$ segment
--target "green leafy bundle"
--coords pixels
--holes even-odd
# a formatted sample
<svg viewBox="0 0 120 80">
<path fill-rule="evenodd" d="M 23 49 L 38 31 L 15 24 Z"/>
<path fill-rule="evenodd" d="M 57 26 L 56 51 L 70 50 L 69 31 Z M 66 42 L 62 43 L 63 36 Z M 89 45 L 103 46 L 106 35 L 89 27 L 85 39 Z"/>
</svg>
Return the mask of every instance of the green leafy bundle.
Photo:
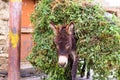
<svg viewBox="0 0 120 80">
<path fill-rule="evenodd" d="M 34 12 L 31 17 L 31 22 L 33 23 L 34 27 L 33 40 L 35 44 L 31 53 L 28 57 L 27 59 L 39 70 L 45 72 L 43 73 L 49 74 L 49 80 L 69 80 L 70 76 L 69 77 L 70 73 L 69 65 L 67 68 L 63 69 L 57 66 L 57 55 L 54 43 L 53 42 L 54 35 L 52 29 L 51 30 L 48 23 L 53 22 L 57 25 L 69 24 L 72 20 L 75 24 L 75 37 L 78 39 L 77 44 L 77 52 L 79 56 L 81 59 L 85 58 L 87 62 L 87 68 L 91 68 L 94 72 L 93 78 L 99 80 L 107 80 L 109 75 L 113 75 L 114 78 L 120 79 L 120 29 L 120 24 L 118 24 L 119 20 L 116 16 L 113 15 L 113 18 L 109 22 L 105 17 L 105 11 L 98 5 L 93 5 L 89 1 L 89 4 L 81 3 L 85 0 L 41 0 L 37 5 Z M 78 73 L 82 72 L 81 71 L 80 69 L 83 63 L 79 61 Z M 114 22 L 114 24 L 111 23 Z"/>
</svg>

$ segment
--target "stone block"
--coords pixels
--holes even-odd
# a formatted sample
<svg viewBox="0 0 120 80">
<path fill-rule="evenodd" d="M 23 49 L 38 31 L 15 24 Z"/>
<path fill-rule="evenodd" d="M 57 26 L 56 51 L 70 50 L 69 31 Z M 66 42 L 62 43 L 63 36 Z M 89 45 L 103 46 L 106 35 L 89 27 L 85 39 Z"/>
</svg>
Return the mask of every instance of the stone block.
<svg viewBox="0 0 120 80">
<path fill-rule="evenodd" d="M 4 39 L 0 39 L 0 45 L 5 45 L 6 44 L 6 40 Z"/>
</svg>

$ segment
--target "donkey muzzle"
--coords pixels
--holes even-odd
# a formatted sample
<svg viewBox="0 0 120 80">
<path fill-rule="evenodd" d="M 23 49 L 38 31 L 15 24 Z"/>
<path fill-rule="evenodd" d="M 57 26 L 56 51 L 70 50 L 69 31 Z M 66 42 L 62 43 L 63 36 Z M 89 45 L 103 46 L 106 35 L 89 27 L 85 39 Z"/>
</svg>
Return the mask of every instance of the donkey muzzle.
<svg viewBox="0 0 120 80">
<path fill-rule="evenodd" d="M 68 62 L 68 57 L 67 56 L 63 56 L 61 54 L 58 58 L 58 64 L 60 67 L 64 67 L 63 68 L 67 66 Z"/>
</svg>

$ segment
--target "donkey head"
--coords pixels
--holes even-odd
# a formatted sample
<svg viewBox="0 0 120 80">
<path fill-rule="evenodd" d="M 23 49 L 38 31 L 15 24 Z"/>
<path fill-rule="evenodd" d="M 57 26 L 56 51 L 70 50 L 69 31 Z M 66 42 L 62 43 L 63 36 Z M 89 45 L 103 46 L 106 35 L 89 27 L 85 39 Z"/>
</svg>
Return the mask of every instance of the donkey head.
<svg viewBox="0 0 120 80">
<path fill-rule="evenodd" d="M 60 67 L 66 67 L 68 62 L 68 57 L 71 52 L 72 47 L 72 43 L 73 31 L 74 24 L 72 22 L 68 25 L 64 26 L 57 26 L 53 24 L 55 23 L 50 23 L 50 26 L 53 30 L 55 35 L 54 42 L 55 43 L 58 55 L 58 63 Z"/>
</svg>

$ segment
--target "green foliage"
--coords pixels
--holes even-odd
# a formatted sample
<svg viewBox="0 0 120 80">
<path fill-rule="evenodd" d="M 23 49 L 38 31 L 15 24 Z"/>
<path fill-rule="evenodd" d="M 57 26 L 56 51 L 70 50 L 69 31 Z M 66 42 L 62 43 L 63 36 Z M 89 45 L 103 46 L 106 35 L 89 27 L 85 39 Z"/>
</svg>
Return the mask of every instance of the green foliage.
<svg viewBox="0 0 120 80">
<path fill-rule="evenodd" d="M 57 25 L 68 24 L 72 21 L 76 22 L 75 23 L 75 37 L 78 39 L 77 44 L 77 52 L 80 58 L 85 58 L 87 61 L 87 67 L 93 69 L 94 73 L 93 78 L 99 80 L 101 79 L 104 80 L 108 79 L 108 75 L 113 75 L 115 78 L 120 79 L 120 29 L 120 24 L 118 24 L 119 20 L 116 16 L 113 16 L 112 20 L 110 21 L 106 20 L 104 15 L 105 11 L 98 5 L 96 5 L 82 4 L 82 0 L 78 3 L 77 0 L 41 0 L 37 5 L 34 12 L 31 17 L 31 22 L 33 23 L 34 27 L 33 40 L 35 44 L 33 48 L 32 52 L 28 57 L 27 59 L 39 70 L 45 72 L 43 73 L 49 74 L 49 76 L 48 80 L 69 80 L 70 76 L 70 71 L 69 67 L 64 69 L 58 67 L 57 62 L 57 55 L 54 43 L 53 42 L 54 35 L 52 29 L 51 30 L 48 23 L 53 22 Z M 79 62 L 79 66 L 83 65 L 82 64 L 82 62 Z M 80 66 L 77 73 L 81 72 L 80 68 Z M 111 22 L 113 22 L 116 24 L 111 24 Z"/>
</svg>

